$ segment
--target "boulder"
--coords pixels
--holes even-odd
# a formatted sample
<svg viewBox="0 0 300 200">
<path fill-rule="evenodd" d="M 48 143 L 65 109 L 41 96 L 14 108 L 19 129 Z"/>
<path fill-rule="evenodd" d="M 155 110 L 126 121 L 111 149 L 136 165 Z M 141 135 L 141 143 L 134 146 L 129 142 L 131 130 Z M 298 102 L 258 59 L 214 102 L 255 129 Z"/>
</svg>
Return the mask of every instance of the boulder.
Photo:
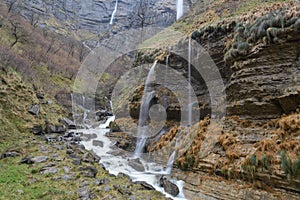
<svg viewBox="0 0 300 200">
<path fill-rule="evenodd" d="M 98 172 L 98 171 L 95 167 L 91 166 L 86 166 L 88 167 L 81 167 L 80 166 L 79 171 L 83 171 L 81 173 L 81 175 L 83 175 L 84 177 L 95 178 Z"/>
<path fill-rule="evenodd" d="M 40 111 L 40 109 L 39 105 L 35 104 L 31 105 L 31 106 L 28 111 L 30 114 L 34 115 L 38 115 Z"/>
<path fill-rule="evenodd" d="M 48 158 L 47 156 L 38 156 L 31 159 L 31 161 L 35 163 L 40 163 L 45 162 L 49 159 Z"/>
<path fill-rule="evenodd" d="M 44 133 L 43 128 L 43 127 L 39 125 L 35 125 L 32 129 L 31 127 L 31 132 L 35 135 L 42 135 Z"/>
<path fill-rule="evenodd" d="M 92 145 L 95 146 L 103 147 L 104 145 L 102 141 L 98 140 L 93 140 Z"/>
<path fill-rule="evenodd" d="M 60 121 L 58 122 L 62 123 L 67 126 L 68 129 L 76 129 L 76 127 L 75 123 L 71 120 L 67 118 L 62 118 L 58 120 Z"/>
<path fill-rule="evenodd" d="M 20 162 L 20 163 L 25 164 L 30 164 L 34 163 L 32 160 L 32 158 L 28 156 L 26 156 L 22 158 Z"/>
<path fill-rule="evenodd" d="M 160 181 L 159 179 L 160 186 L 164 188 L 165 192 L 169 193 L 170 194 L 175 197 L 176 196 L 179 194 L 179 189 L 176 184 L 173 183 L 169 180 L 168 180 L 166 176 L 161 176 Z"/>
<path fill-rule="evenodd" d="M 47 133 L 49 131 L 51 133 L 65 133 L 67 130 L 65 126 L 63 125 L 49 125 L 47 129 Z"/>
<path fill-rule="evenodd" d="M 145 170 L 145 169 L 143 165 L 139 159 L 140 158 L 135 158 L 137 159 L 133 159 L 129 160 L 128 165 L 134 169 L 140 172 L 146 171 Z"/>
<path fill-rule="evenodd" d="M 9 157 L 15 157 L 20 155 L 20 153 L 15 151 L 10 151 L 3 153 L 0 158 L 1 159 L 3 159 Z"/>
</svg>

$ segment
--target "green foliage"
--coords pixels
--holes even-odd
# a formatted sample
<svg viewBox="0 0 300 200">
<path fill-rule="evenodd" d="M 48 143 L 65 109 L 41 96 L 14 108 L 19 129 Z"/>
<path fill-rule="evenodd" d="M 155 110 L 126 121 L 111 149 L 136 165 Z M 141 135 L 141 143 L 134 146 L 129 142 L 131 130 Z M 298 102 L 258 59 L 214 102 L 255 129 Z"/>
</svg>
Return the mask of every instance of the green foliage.
<svg viewBox="0 0 300 200">
<path fill-rule="evenodd" d="M 300 158 L 298 158 L 294 161 L 293 166 L 293 173 L 296 177 L 300 177 Z"/>
<path fill-rule="evenodd" d="M 270 170 L 271 161 L 269 157 L 268 156 L 264 154 L 262 157 L 261 164 L 262 164 L 262 168 L 268 170 Z"/>
<path fill-rule="evenodd" d="M 257 166 L 258 164 L 258 162 L 255 154 L 251 155 L 251 156 L 249 160 L 249 164 L 253 166 Z"/>
<path fill-rule="evenodd" d="M 187 155 L 186 157 L 186 161 L 188 165 L 188 167 L 193 167 L 195 162 L 195 159 L 193 155 Z"/>
<path fill-rule="evenodd" d="M 285 173 L 285 174 L 289 176 L 290 174 L 291 176 L 293 172 L 292 169 L 292 163 L 288 155 L 287 155 L 285 150 L 283 150 L 280 152 L 281 160 L 281 166 Z"/>
</svg>

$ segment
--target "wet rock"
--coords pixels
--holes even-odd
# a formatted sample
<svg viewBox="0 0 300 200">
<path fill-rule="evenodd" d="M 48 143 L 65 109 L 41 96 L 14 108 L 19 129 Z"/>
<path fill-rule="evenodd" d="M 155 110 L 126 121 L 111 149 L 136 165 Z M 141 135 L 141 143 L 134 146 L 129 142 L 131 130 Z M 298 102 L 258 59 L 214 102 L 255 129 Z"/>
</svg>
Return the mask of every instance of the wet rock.
<svg viewBox="0 0 300 200">
<path fill-rule="evenodd" d="M 97 140 L 93 140 L 92 145 L 95 146 L 103 147 L 104 145 L 102 141 Z"/>
<path fill-rule="evenodd" d="M 30 164 L 34 163 L 32 160 L 32 158 L 28 156 L 25 156 L 25 157 L 21 159 L 20 163 L 25 164 Z"/>
<path fill-rule="evenodd" d="M 46 156 L 38 156 L 31 159 L 31 161 L 35 163 L 39 163 L 46 162 L 49 158 Z"/>
<path fill-rule="evenodd" d="M 97 138 L 97 134 L 95 133 L 91 134 L 83 134 L 82 139 L 84 141 L 89 141 L 93 139 Z"/>
<path fill-rule="evenodd" d="M 35 125 L 32 129 L 31 127 L 31 132 L 35 135 L 42 135 L 44 133 L 43 128 L 43 127 L 39 125 Z"/>
<path fill-rule="evenodd" d="M 107 170 L 105 166 L 103 165 L 105 164 L 100 163 L 99 165 L 102 169 L 106 171 Z"/>
<path fill-rule="evenodd" d="M 35 104 L 31 105 L 31 106 L 28 111 L 30 114 L 34 115 L 38 115 L 40 111 L 40 109 L 39 105 Z"/>
<path fill-rule="evenodd" d="M 95 154 L 92 152 L 93 153 L 87 152 L 83 155 L 82 159 L 83 161 L 84 162 L 88 162 L 92 163 L 101 161 L 100 160 L 100 157 Z"/>
<path fill-rule="evenodd" d="M 176 184 L 172 183 L 171 181 L 166 178 L 168 177 L 162 176 L 159 181 L 161 187 L 162 186 L 164 188 L 165 192 L 169 193 L 170 194 L 175 197 L 176 196 L 179 194 L 179 189 Z"/>
<path fill-rule="evenodd" d="M 95 167 L 91 166 L 86 166 L 88 167 L 81 167 L 80 166 L 79 171 L 83 171 L 81 173 L 81 175 L 83 175 L 84 177 L 95 178 L 98 172 L 98 171 Z"/>
<path fill-rule="evenodd" d="M 120 172 L 119 172 L 117 176 L 119 178 L 125 178 L 129 180 L 130 180 L 130 178 L 127 174 Z"/>
<path fill-rule="evenodd" d="M 16 157 L 20 155 L 20 153 L 15 151 L 10 151 L 3 153 L 0 158 L 1 159 L 3 159 L 9 157 Z"/>
<path fill-rule="evenodd" d="M 140 172 L 146 171 L 145 170 L 145 169 L 143 165 L 139 159 L 137 158 L 138 159 L 133 159 L 129 160 L 128 165 L 134 169 Z"/>
<path fill-rule="evenodd" d="M 71 120 L 67 118 L 62 118 L 58 120 L 60 121 L 58 122 L 62 123 L 67 126 L 68 129 L 76 129 L 76 127 L 75 123 Z"/>
<path fill-rule="evenodd" d="M 144 181 L 139 181 L 135 183 L 142 185 L 141 186 L 147 190 L 155 190 L 155 188 L 151 185 Z"/>
</svg>

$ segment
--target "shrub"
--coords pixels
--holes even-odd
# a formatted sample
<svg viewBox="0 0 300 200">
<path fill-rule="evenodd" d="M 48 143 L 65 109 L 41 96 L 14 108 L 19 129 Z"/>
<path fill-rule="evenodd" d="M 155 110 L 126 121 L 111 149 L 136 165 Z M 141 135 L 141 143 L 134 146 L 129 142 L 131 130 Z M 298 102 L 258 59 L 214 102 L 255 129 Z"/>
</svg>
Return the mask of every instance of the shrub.
<svg viewBox="0 0 300 200">
<path fill-rule="evenodd" d="M 292 175 L 292 163 L 288 155 L 287 155 L 285 150 L 283 150 L 280 152 L 281 160 L 281 166 L 285 173 L 285 174 L 289 176 Z"/>
<path fill-rule="evenodd" d="M 293 173 L 296 177 L 300 177 L 300 158 L 298 158 L 294 161 L 293 166 Z"/>
<path fill-rule="evenodd" d="M 262 165 L 262 169 L 270 170 L 271 160 L 272 159 L 268 158 L 270 157 L 264 154 L 262 157 L 261 163 Z"/>
</svg>

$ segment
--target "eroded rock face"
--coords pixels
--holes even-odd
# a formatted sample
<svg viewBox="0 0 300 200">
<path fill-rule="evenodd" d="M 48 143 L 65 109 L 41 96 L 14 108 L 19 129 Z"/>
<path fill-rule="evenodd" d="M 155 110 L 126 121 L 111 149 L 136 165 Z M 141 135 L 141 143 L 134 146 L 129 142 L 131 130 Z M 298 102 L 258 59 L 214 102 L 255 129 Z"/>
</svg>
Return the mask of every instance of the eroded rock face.
<svg viewBox="0 0 300 200">
<path fill-rule="evenodd" d="M 277 118 L 278 117 L 285 113 L 289 113 L 295 110 L 300 103 L 300 89 L 299 91 L 300 79 L 299 70 L 300 65 L 299 61 L 300 39 L 299 35 L 290 35 L 294 38 L 285 42 L 286 43 L 274 44 L 256 49 L 245 59 L 237 61 L 235 63 L 231 68 L 234 70 L 227 88 L 228 94 L 228 106 L 227 108 L 228 114 L 242 116 L 250 118 L 259 119 Z"/>
<path fill-rule="evenodd" d="M 18 3 L 21 7 L 22 5 L 21 14 L 29 19 L 35 14 L 35 18 L 39 18 L 42 26 L 48 27 L 51 29 L 58 29 L 56 28 L 71 30 L 87 30 L 96 33 L 103 32 L 106 30 L 111 29 L 112 25 L 110 23 L 111 17 L 114 10 L 116 1 L 114 0 L 105 0 L 101 1 L 95 0 L 68 0 L 46 1 L 39 0 L 37 1 L 26 0 Z M 117 9 L 114 20 L 114 32 L 132 27 L 138 27 L 145 26 L 150 24 L 164 27 L 172 24 L 176 18 L 176 1 L 168 0 L 150 0 L 146 6 L 138 1 L 130 0 L 119 0 Z M 57 27 L 52 23 L 54 18 L 59 21 L 66 27 Z M 188 11 L 189 6 L 187 1 L 185 4 L 185 11 Z M 143 13 L 145 17 L 141 17 Z"/>
</svg>

